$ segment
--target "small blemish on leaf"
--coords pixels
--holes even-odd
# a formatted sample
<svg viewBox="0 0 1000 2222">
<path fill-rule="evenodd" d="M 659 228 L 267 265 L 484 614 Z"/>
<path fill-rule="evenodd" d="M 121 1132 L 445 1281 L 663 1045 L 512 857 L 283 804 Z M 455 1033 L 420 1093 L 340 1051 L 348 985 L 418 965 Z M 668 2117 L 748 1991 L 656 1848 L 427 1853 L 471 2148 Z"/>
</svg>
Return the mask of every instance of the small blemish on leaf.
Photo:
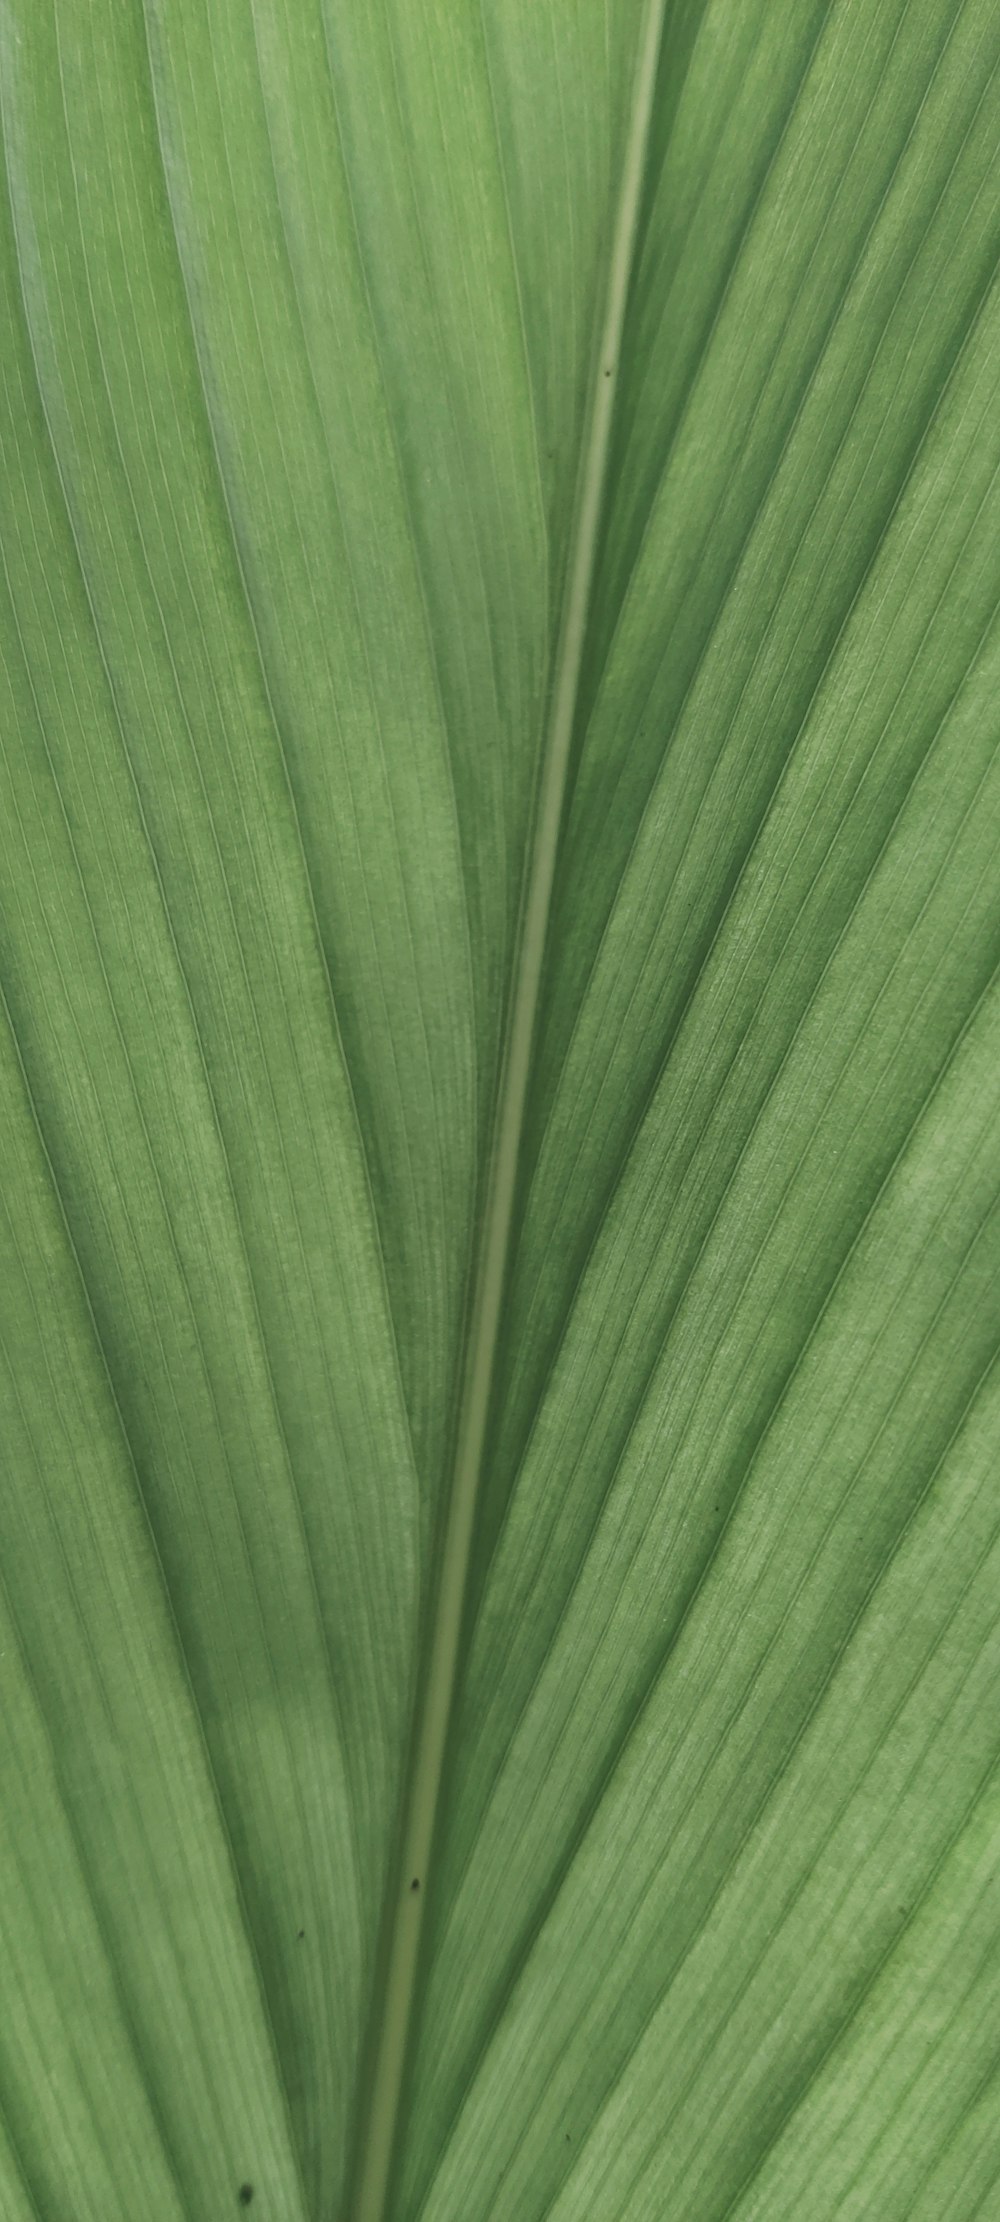
<svg viewBox="0 0 1000 2222">
<path fill-rule="evenodd" d="M 297 1941 L 301 1941 L 305 1938 L 305 1933 L 304 1929 L 300 1929 L 297 1933 Z"/>
<path fill-rule="evenodd" d="M 252 2184 L 246 2182 L 239 2187 L 238 2194 L 238 2200 L 241 2205 L 245 2207 L 249 2206 L 253 2199 L 254 2191 Z"/>
<path fill-rule="evenodd" d="M 418 1877 L 414 1877 L 411 1881 L 410 1887 L 411 1893 L 417 1893 L 420 1888 L 420 1882 Z"/>
</svg>

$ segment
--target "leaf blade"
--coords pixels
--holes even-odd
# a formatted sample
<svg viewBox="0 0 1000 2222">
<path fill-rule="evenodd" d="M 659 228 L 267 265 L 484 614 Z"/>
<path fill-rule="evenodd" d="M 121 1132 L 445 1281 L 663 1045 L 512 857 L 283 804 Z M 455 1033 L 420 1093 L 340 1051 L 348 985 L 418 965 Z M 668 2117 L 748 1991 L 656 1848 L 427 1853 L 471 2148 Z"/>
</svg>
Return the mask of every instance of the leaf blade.
<svg viewBox="0 0 1000 2222">
<path fill-rule="evenodd" d="M 525 846 L 573 539 L 572 495 L 639 19 L 504 5 L 483 15 L 391 0 L 361 26 L 342 10 L 149 0 L 144 15 L 14 3 L 3 23 L 5 467 L 13 497 L 1 592 L 12 884 L 4 905 L 5 1421 L 18 1486 L 2 1508 L 13 1730 L 1 1907 L 20 2020 L 1 2037 L 10 2211 L 217 2215 L 249 2184 L 263 2213 L 354 2213 L 344 2179 L 385 1989 L 377 1944 L 430 1602 L 512 975 Z M 680 8 L 668 18 L 650 130 L 590 619 L 565 724 L 570 778 L 524 1128 L 511 1160 L 517 1252 L 499 1328 L 457 1732 L 442 1763 L 447 1825 L 428 1877 L 429 1944 L 393 2215 L 636 2216 L 986 2212 L 995 2193 L 995 1543 L 987 1483 L 996 1431 L 996 433 L 996 28 L 984 6 L 881 0 L 873 10 Z"/>
</svg>

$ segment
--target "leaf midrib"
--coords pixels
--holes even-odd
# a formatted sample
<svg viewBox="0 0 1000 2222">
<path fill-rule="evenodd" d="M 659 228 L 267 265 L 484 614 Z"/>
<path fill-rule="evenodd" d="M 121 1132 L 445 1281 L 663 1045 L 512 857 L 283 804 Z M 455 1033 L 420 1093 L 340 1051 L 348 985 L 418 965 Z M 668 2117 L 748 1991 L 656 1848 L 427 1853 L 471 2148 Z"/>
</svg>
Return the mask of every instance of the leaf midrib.
<svg viewBox="0 0 1000 2222">
<path fill-rule="evenodd" d="M 454 1696 L 470 1557 L 513 1229 L 513 1217 L 543 966 L 608 468 L 621 339 L 636 248 L 666 0 L 645 0 L 609 259 L 607 285 L 580 465 L 562 615 L 538 779 L 530 862 L 526 879 L 483 1222 L 472 1296 L 454 1455 L 434 1609 L 390 1910 L 391 1928 L 363 2126 L 346 2212 L 352 2222 L 384 2222 L 416 1996 L 422 1916 Z"/>
</svg>

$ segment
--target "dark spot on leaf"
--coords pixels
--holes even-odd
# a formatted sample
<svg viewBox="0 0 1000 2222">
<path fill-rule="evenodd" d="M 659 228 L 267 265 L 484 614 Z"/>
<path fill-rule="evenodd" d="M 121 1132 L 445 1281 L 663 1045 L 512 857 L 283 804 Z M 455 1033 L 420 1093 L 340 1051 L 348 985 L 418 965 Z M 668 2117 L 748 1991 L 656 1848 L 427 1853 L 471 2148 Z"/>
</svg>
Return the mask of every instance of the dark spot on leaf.
<svg viewBox="0 0 1000 2222">
<path fill-rule="evenodd" d="M 249 2206 L 253 2199 L 254 2193 L 253 2186 L 247 2182 L 240 2186 L 238 2192 L 238 2200 L 241 2205 L 245 2207 Z"/>
<path fill-rule="evenodd" d="M 419 1877 L 414 1877 L 411 1882 L 410 1887 L 411 1892 L 415 1893 L 419 1891 L 420 1886 Z"/>
<path fill-rule="evenodd" d="M 304 1929 L 300 1929 L 297 1933 L 297 1941 L 301 1941 L 305 1938 L 305 1933 Z"/>
</svg>

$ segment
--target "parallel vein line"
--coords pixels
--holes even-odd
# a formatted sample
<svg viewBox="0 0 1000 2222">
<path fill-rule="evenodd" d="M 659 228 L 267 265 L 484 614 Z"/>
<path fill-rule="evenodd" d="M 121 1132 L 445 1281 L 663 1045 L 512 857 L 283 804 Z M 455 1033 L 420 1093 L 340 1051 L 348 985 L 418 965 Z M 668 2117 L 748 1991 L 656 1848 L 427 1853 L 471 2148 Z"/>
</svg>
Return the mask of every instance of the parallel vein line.
<svg viewBox="0 0 1000 2222">
<path fill-rule="evenodd" d="M 138 1456 L 127 1425 L 118 1389 L 50 1150 L 33 1095 L 13 1019 L 7 1014 L 30 1108 L 61 1219 L 72 1252 L 90 1322 L 134 1479 L 138 1502 L 154 1556 L 177 1649 L 178 1662 L 191 1703 L 203 1755 L 212 1786 L 216 1812 L 251 1961 L 291 2148 L 295 2152 L 288 2094 L 274 2022 L 236 1857 L 228 1815 L 199 1699 L 195 1690 L 175 1599 L 162 1558 Z M 105 681 L 125 752 L 130 763 L 124 727 L 89 583 L 36 352 L 26 277 L 20 252 L 7 144 L 0 116 L 0 146 L 11 213 L 26 336 L 50 453 Z M 122 1035 L 117 1007 L 101 963 L 102 973 L 115 1029 L 120 1042 L 143 1135 L 156 1180 L 158 1198 L 170 1227 L 172 1252 L 189 1307 L 203 1373 L 223 1445 L 224 1437 L 187 1276 L 173 1240 L 173 1231 L 141 1107 L 133 1066 Z M 82 869 L 70 836 L 76 868 L 97 951 L 101 949 Z M 230 1461 L 225 1459 L 239 1517 Z M 133 1234 L 137 1259 L 142 1259 L 142 1248 Z M 241 1516 L 240 1530 L 249 1561 Z"/>
</svg>

